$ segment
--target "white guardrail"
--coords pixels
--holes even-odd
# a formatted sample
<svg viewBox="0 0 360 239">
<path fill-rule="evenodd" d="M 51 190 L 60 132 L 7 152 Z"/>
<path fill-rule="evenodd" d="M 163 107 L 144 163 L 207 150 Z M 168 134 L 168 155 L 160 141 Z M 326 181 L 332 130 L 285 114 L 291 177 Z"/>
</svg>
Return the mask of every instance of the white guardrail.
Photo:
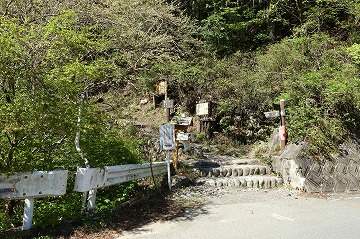
<svg viewBox="0 0 360 239">
<path fill-rule="evenodd" d="M 23 230 L 31 229 L 34 209 L 34 199 L 49 196 L 57 196 L 64 195 L 66 191 L 68 174 L 68 170 L 56 170 L 54 171 L 40 171 L 29 173 L 22 173 L 9 176 L 5 175 L 0 175 L 0 198 L 7 200 L 20 199 L 25 199 L 25 206 L 23 218 Z M 170 162 L 157 162 L 141 164 L 135 164 L 112 166 L 107 166 L 103 169 L 99 168 L 77 168 L 74 191 L 86 193 L 90 191 L 88 206 L 88 210 L 94 209 L 96 194 L 96 189 L 125 182 L 160 174 L 167 172 L 170 176 L 169 166 Z"/>
</svg>

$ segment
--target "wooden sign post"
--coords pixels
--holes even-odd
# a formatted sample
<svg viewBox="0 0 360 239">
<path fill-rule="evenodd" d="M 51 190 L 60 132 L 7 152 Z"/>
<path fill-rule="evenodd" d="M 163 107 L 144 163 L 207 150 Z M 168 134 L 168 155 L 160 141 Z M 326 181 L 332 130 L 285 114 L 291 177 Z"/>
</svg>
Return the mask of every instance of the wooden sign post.
<svg viewBox="0 0 360 239">
<path fill-rule="evenodd" d="M 170 109 L 174 108 L 174 100 L 171 100 L 167 98 L 167 95 L 166 98 L 163 102 L 163 108 L 165 108 L 165 110 L 166 122 L 169 123 L 170 121 Z"/>
<path fill-rule="evenodd" d="M 170 103 L 168 96 L 168 86 L 167 81 L 163 81 L 162 83 L 161 81 L 161 92 L 164 93 L 165 97 L 165 100 L 163 102 L 163 108 L 165 109 L 165 113 L 166 121 L 168 124 L 170 121 L 170 108 L 174 107 L 169 105 Z"/>
<path fill-rule="evenodd" d="M 287 135 L 286 134 L 285 117 L 285 112 L 284 99 L 281 99 L 280 102 L 280 112 L 281 124 L 279 130 L 279 134 L 280 142 L 281 152 L 283 152 L 285 148 L 286 143 L 286 139 Z"/>
<path fill-rule="evenodd" d="M 199 103 L 196 106 L 196 115 L 200 117 L 200 131 L 204 132 L 205 134 L 206 139 L 210 139 L 212 136 L 212 125 L 215 120 L 210 116 L 212 115 L 211 108 L 211 102 L 205 102 L 207 101 Z"/>
<path fill-rule="evenodd" d="M 286 132 L 285 117 L 285 104 L 284 99 L 281 99 L 280 102 L 280 111 L 278 111 L 264 112 L 266 118 L 275 118 L 280 117 L 280 125 L 279 130 L 280 146 L 281 152 L 283 152 L 285 148 L 287 136 Z"/>
<path fill-rule="evenodd" d="M 175 149 L 173 152 L 173 158 L 172 156 L 173 161 L 173 165 L 176 171 L 177 171 L 179 162 L 178 161 L 178 157 L 179 143 L 183 143 L 189 141 L 189 135 L 191 134 L 186 133 L 188 128 L 188 127 L 192 125 L 192 117 L 188 117 L 184 116 L 180 117 L 175 116 L 171 121 L 172 125 L 173 123 L 175 127 L 175 140 L 176 144 L 175 145 Z"/>
</svg>

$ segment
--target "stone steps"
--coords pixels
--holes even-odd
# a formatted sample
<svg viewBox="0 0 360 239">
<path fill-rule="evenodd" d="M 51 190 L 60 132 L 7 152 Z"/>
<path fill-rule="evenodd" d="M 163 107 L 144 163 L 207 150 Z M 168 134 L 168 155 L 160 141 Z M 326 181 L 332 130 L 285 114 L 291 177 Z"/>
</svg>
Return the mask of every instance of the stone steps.
<svg viewBox="0 0 360 239">
<path fill-rule="evenodd" d="M 233 177 L 239 176 L 260 175 L 267 175 L 271 173 L 271 171 L 270 167 L 261 165 L 225 165 L 227 166 L 213 167 L 202 167 L 198 168 L 198 172 L 199 172 L 201 177 Z"/>
<path fill-rule="evenodd" d="M 267 189 L 277 187 L 283 185 L 283 179 L 280 177 L 273 176 L 267 175 L 261 175 L 257 176 L 249 176 L 231 177 L 203 179 L 198 180 L 201 182 L 202 180 L 204 184 L 210 186 L 220 187 L 224 186 L 235 187 L 252 188 Z"/>
<path fill-rule="evenodd" d="M 199 182 L 209 186 L 218 187 L 228 186 L 233 187 L 254 188 L 267 189 L 280 186 L 284 183 L 283 178 L 272 175 L 272 170 L 269 166 L 260 164 L 258 160 L 254 159 L 247 159 L 225 158 L 221 158 L 221 156 L 217 156 L 216 161 L 214 156 L 211 161 L 204 161 L 198 162 L 196 169 L 200 176 Z"/>
</svg>

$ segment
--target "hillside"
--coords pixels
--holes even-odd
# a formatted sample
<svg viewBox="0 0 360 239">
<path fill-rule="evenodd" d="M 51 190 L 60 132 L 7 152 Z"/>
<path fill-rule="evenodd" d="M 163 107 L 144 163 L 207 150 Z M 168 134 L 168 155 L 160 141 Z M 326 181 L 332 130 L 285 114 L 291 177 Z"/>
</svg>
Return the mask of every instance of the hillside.
<svg viewBox="0 0 360 239">
<path fill-rule="evenodd" d="M 106 0 L 102 1 L 82 0 L 1 0 L 0 6 L 0 169 L 2 174 L 60 169 L 75 171 L 78 166 L 101 167 L 147 161 L 146 149 L 149 135 L 153 136 L 164 121 L 162 108 L 153 108 L 151 101 L 158 83 L 166 80 L 168 84 L 168 96 L 175 101 L 174 116 L 183 113 L 195 117 L 195 107 L 198 100 L 211 99 L 214 103 L 214 129 L 217 133 L 210 144 L 219 144 L 222 150 L 230 146 L 241 152 L 265 142 L 279 125 L 277 120 L 265 118 L 264 112 L 273 111 L 281 99 L 285 100 L 288 143 L 304 142 L 309 145 L 309 154 L 330 162 L 333 154 L 341 153 L 339 147 L 345 142 L 356 142 L 360 137 L 360 12 L 359 1 L 347 0 L 282 1 L 204 0 L 189 1 L 185 0 Z M 74 192 L 64 197 L 42 199 L 39 203 L 38 216 L 35 223 L 41 226 L 55 224 L 63 217 L 78 218 L 80 196 Z M 18 226 L 22 208 L 20 201 L 0 201 L 0 230 Z M 102 192 L 99 196 L 103 201 L 103 210 L 114 207 L 117 201 L 126 200 L 136 186 L 132 184 Z M 40 215 L 49 214 L 54 220 L 49 221 Z M 137 130 L 145 125 L 146 132 Z M 148 103 L 141 103 L 141 99 L 148 99 Z M 112 194 L 115 201 L 107 199 Z"/>
</svg>

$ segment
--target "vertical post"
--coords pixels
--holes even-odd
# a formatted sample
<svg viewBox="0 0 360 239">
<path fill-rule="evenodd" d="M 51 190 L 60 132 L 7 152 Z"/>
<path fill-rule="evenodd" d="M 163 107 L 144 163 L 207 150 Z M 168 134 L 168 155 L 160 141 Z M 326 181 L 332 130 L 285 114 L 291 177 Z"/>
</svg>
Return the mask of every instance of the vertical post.
<svg viewBox="0 0 360 239">
<path fill-rule="evenodd" d="M 171 190 L 171 178 L 170 163 L 171 151 L 169 150 L 167 150 L 166 153 L 167 169 L 168 177 L 168 182 L 169 190 Z"/>
<path fill-rule="evenodd" d="M 81 213 L 86 213 L 86 203 L 88 195 L 88 192 L 83 192 L 82 199 L 82 206 Z"/>
<path fill-rule="evenodd" d="M 284 99 L 281 99 L 280 102 L 280 109 L 281 125 L 279 129 L 280 144 L 281 152 L 283 152 L 285 148 L 286 140 L 286 133 L 285 116 L 285 108 Z"/>
<path fill-rule="evenodd" d="M 166 122 L 169 123 L 170 121 L 170 108 L 166 107 L 165 110 Z M 168 89 L 167 85 L 167 82 L 166 80 L 165 95 L 165 100 L 168 100 L 168 94 L 167 87 Z"/>
<path fill-rule="evenodd" d="M 97 189 L 93 189 L 89 191 L 88 202 L 88 207 L 87 205 L 88 211 L 89 213 L 93 213 L 95 208 L 95 204 L 96 198 Z"/>
<path fill-rule="evenodd" d="M 34 198 L 26 198 L 25 201 L 24 213 L 23 218 L 23 223 L 22 230 L 27 230 L 31 229 L 32 225 L 33 214 L 34 210 Z"/>
<path fill-rule="evenodd" d="M 179 142 L 177 139 L 175 142 L 175 158 L 173 164 L 176 171 L 177 171 L 178 165 L 178 158 L 179 146 Z"/>
</svg>

